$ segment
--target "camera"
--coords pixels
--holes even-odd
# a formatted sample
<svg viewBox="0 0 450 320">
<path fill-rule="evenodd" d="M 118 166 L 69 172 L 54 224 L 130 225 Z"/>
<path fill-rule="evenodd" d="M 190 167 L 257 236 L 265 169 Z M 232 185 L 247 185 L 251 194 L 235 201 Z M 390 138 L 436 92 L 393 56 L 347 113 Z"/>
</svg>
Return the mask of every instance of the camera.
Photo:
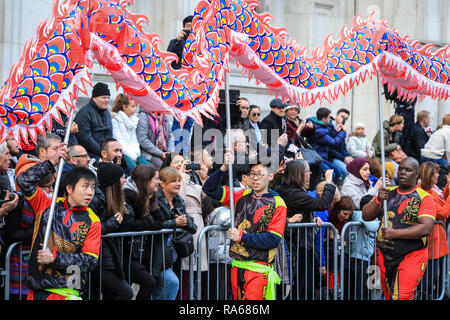
<svg viewBox="0 0 450 320">
<path fill-rule="evenodd" d="M 342 117 L 342 125 L 345 125 L 345 123 L 348 118 L 346 117 Z"/>
<path fill-rule="evenodd" d="M 191 162 L 186 165 L 186 170 L 199 170 L 201 169 L 201 165 L 199 163 Z"/>
<path fill-rule="evenodd" d="M 8 199 L 4 200 L 6 196 L 7 190 L 8 189 L 2 189 L 0 192 L 0 203 L 8 202 L 14 200 L 14 194 L 17 192 L 13 191 L 10 191 L 10 194 Z"/>
</svg>

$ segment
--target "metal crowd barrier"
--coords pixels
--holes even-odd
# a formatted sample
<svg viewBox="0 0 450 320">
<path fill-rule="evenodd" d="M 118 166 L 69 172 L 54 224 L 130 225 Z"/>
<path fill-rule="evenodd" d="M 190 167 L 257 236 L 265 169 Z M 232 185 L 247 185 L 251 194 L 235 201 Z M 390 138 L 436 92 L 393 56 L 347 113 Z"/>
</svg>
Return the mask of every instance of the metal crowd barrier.
<svg viewBox="0 0 450 320">
<path fill-rule="evenodd" d="M 319 272 L 319 257 L 326 252 L 326 262 L 325 269 L 327 274 L 332 273 L 336 275 L 338 270 L 337 258 L 338 252 L 337 242 L 331 239 L 329 231 L 337 238 L 337 231 L 331 223 L 326 222 L 320 227 L 326 229 L 325 236 L 315 234 L 319 229 L 316 223 L 297 223 L 288 225 L 287 240 L 281 242 L 274 260 L 274 267 L 282 281 L 277 290 L 277 300 L 293 300 L 306 299 L 310 300 L 337 299 L 338 289 L 336 280 L 331 286 L 329 278 L 323 278 Z M 222 238 L 226 236 L 227 228 L 219 226 L 206 226 L 199 235 L 197 242 L 197 252 L 201 252 L 203 238 L 207 237 L 207 258 L 208 270 L 203 278 L 198 276 L 196 281 L 197 299 L 218 300 L 225 300 L 232 299 L 230 275 L 231 259 L 226 259 L 229 248 L 229 242 L 218 243 L 219 233 L 223 233 Z M 197 274 L 200 274 L 202 259 L 201 255 L 197 255 Z M 323 241 L 319 242 L 320 251 L 316 251 L 316 240 L 326 240 L 327 248 L 323 245 Z M 292 257 L 304 256 L 305 260 L 293 262 Z M 311 274 L 313 280 L 309 282 L 296 281 L 300 279 L 308 278 Z M 215 232 L 215 236 L 209 236 L 210 232 Z M 307 242 L 310 247 L 300 245 Z M 206 279 L 207 284 L 205 287 L 204 279 Z"/>
<path fill-rule="evenodd" d="M 361 239 L 357 239 L 358 230 L 365 227 L 362 222 L 347 222 L 344 226 L 342 231 L 340 245 L 340 291 L 342 300 L 380 300 L 382 296 L 381 285 L 379 278 L 375 251 L 376 245 L 376 233 L 366 232 L 371 234 L 374 240 L 374 250 L 368 259 L 355 258 L 354 247 Z M 449 275 L 448 264 L 449 255 L 441 259 L 429 260 L 427 266 L 425 273 L 415 293 L 415 299 L 420 300 L 443 300 L 446 288 L 448 292 Z M 434 225 L 440 225 L 445 229 L 445 224 L 441 221 L 436 221 Z M 434 227 L 431 236 L 434 237 Z M 434 256 L 434 246 L 431 250 Z"/>
<path fill-rule="evenodd" d="M 274 266 L 282 281 L 277 288 L 277 300 L 322 300 L 363 299 L 378 300 L 382 297 L 380 284 L 377 277 L 376 266 L 376 257 L 374 253 L 368 261 L 358 261 L 352 254 L 352 246 L 361 239 L 354 238 L 359 228 L 365 228 L 361 222 L 349 222 L 344 225 L 339 242 L 337 229 L 330 223 L 324 222 L 320 228 L 314 223 L 301 223 L 289 224 L 285 239 L 281 242 L 274 260 Z M 183 272 L 180 262 L 179 270 L 173 270 L 179 278 L 180 287 L 178 293 L 180 299 L 199 300 L 232 300 L 230 275 L 231 263 L 229 256 L 229 240 L 219 244 L 220 237 L 227 239 L 227 228 L 213 225 L 204 227 L 197 240 L 197 249 L 189 258 L 189 272 Z M 450 298 L 450 254 L 440 260 L 438 278 L 431 290 L 429 284 L 434 277 L 435 261 L 430 261 L 427 267 L 432 271 L 425 275 L 416 292 L 416 299 L 444 299 L 445 291 Z M 161 236 L 164 244 L 167 236 L 173 233 L 173 229 L 162 229 L 164 230 L 106 234 L 101 238 L 120 238 L 120 254 L 122 266 L 125 262 L 125 246 L 130 245 L 128 263 L 130 263 L 135 241 L 139 242 L 139 262 L 143 259 L 142 252 L 147 237 L 151 237 L 150 257 L 153 257 L 154 237 Z M 10 300 L 10 286 L 11 254 L 15 248 L 21 248 L 21 242 L 10 244 L 6 254 L 5 267 L 3 272 L 4 300 Z M 93 272 L 89 276 L 88 299 L 102 299 L 102 282 L 99 281 L 98 291 L 93 292 L 92 285 Z M 202 271 L 202 242 L 206 239 L 208 271 Z M 97 276 L 102 279 L 102 258 L 99 262 Z M 131 285 L 131 272 L 128 264 L 127 282 Z M 446 230 L 448 244 L 450 248 L 450 225 Z M 29 250 L 20 250 L 20 256 L 29 254 Z M 21 290 L 23 276 L 20 276 L 19 290 Z M 197 262 L 196 271 L 193 266 L 194 258 Z M 22 270 L 21 257 L 18 270 Z M 435 222 L 445 228 L 445 223 Z M 163 268 L 166 268 L 163 254 Z M 149 274 L 153 274 L 150 266 Z"/>
<path fill-rule="evenodd" d="M 161 236 L 163 271 L 166 265 L 164 251 L 164 244 L 168 235 L 173 233 L 174 229 L 162 229 L 164 230 L 152 231 L 132 232 L 112 233 L 102 236 L 102 239 L 109 238 L 120 238 L 119 252 L 121 265 L 124 266 L 125 258 L 125 247 L 128 243 L 130 247 L 128 253 L 128 260 L 127 277 L 126 281 L 131 285 L 131 257 L 133 253 L 133 244 L 136 240 L 140 242 L 140 246 L 139 261 L 142 262 L 143 256 L 142 254 L 145 237 L 151 237 L 150 254 L 150 264 L 149 273 L 153 276 L 152 272 L 153 244 L 155 236 Z M 96 299 L 102 299 L 102 276 L 103 272 L 102 263 L 102 250 L 98 260 L 98 267 L 97 272 L 90 272 L 88 275 L 88 301 L 96 294 Z M 173 270 L 179 279 L 179 287 L 178 294 L 183 297 L 184 290 L 189 290 L 189 299 L 193 299 L 194 286 L 192 281 L 193 277 L 193 254 L 188 258 L 190 267 L 188 288 L 184 288 L 183 273 L 181 262 L 179 264 L 179 270 Z M 7 252 L 5 260 L 4 293 L 4 300 L 10 300 L 10 282 L 11 256 L 14 249 L 22 244 L 18 242 L 10 245 Z M 22 281 L 25 275 L 20 274 L 19 280 L 20 282 L 18 300 L 24 298 L 22 294 Z M 98 291 L 94 292 L 92 288 L 93 277 L 98 277 Z M 30 250 L 20 250 L 20 256 L 29 254 Z M 19 272 L 22 272 L 22 259 L 20 257 Z M 165 289 L 165 279 L 163 275 L 163 285 Z M 163 290 L 163 296 L 165 299 L 165 290 Z"/>
<path fill-rule="evenodd" d="M 415 300 L 443 300 L 445 293 L 446 288 L 445 284 L 448 280 L 448 270 L 447 257 L 441 257 L 443 258 L 429 260 L 426 269 L 425 273 L 416 291 L 415 296 Z M 434 225 L 438 225 L 442 227 L 445 232 L 446 228 L 444 221 L 436 220 Z M 440 243 L 439 234 L 438 232 L 437 248 L 438 252 L 440 250 L 439 243 Z M 434 246 L 431 248 L 432 256 L 434 256 Z M 431 236 L 434 237 L 435 233 L 434 227 Z"/>
<path fill-rule="evenodd" d="M 5 267 L 4 290 L 4 300 L 10 300 L 10 290 L 11 268 L 11 256 L 13 252 L 16 247 L 20 248 L 19 253 L 19 260 L 20 258 L 19 267 L 19 299 L 22 300 L 22 282 L 25 276 L 22 273 L 23 267 L 22 262 L 24 256 L 30 255 L 30 250 L 22 250 L 22 242 L 18 242 L 11 244 L 8 248 L 6 255 L 5 262 Z"/>
<path fill-rule="evenodd" d="M 345 223 L 340 236 L 339 255 L 340 253 L 340 288 L 341 300 L 377 300 L 381 299 L 381 284 L 379 281 L 379 275 L 376 260 L 376 254 L 374 254 L 376 249 L 376 232 L 369 232 L 364 230 L 365 228 L 362 222 L 352 222 Z M 356 252 L 357 246 L 355 245 L 363 239 L 358 239 L 358 234 L 362 234 L 361 230 L 365 233 L 364 236 L 372 238 L 373 248 L 369 252 L 369 256 L 361 257 L 361 254 Z"/>
</svg>

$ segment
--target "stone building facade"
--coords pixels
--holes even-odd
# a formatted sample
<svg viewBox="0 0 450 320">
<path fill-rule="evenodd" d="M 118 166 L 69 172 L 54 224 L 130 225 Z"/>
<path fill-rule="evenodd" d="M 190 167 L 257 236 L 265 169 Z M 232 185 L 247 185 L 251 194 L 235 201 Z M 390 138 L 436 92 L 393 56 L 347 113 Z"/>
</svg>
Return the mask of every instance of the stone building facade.
<svg viewBox="0 0 450 320">
<path fill-rule="evenodd" d="M 375 11 L 378 18 L 386 19 L 391 27 L 396 27 L 401 35 L 408 34 L 411 39 L 416 39 L 424 43 L 433 43 L 438 46 L 450 43 L 450 1 L 446 0 L 261 0 L 261 11 L 269 12 L 273 16 L 272 25 L 286 27 L 290 37 L 296 38 L 298 42 L 311 48 L 322 46 L 326 35 L 333 33 L 336 39 L 342 24 L 351 25 L 353 17 L 358 14 L 365 19 L 371 11 Z M 0 76 L 2 82 L 8 75 L 11 67 L 21 56 L 24 44 L 30 37 L 35 37 L 36 27 L 42 19 L 51 16 L 52 0 L 0 0 Z M 170 39 L 174 38 L 181 27 L 182 19 L 193 12 L 197 2 L 193 0 L 135 0 L 130 10 L 149 16 L 149 24 L 145 29 L 159 34 L 163 42 L 161 48 L 166 49 Z M 366 123 L 366 131 L 370 141 L 378 129 L 378 105 L 377 82 L 368 80 L 331 104 L 326 102 L 322 105 L 331 108 L 334 112 L 340 107 L 345 107 L 351 110 L 350 124 L 360 121 Z M 269 103 L 272 98 L 264 86 L 257 86 L 253 80 L 249 82 L 246 76 L 241 77 L 241 71 L 233 64 L 230 79 L 230 89 L 240 89 L 241 95 L 248 98 L 251 104 L 260 105 L 264 117 L 269 111 Z M 450 101 L 436 101 L 428 98 L 416 105 L 416 112 L 425 109 L 430 110 L 432 120 L 431 125 L 435 127 L 440 123 L 443 115 L 450 113 Z M 107 82 L 111 84 L 113 102 L 116 92 L 112 80 L 97 64 L 93 71 L 93 80 Z M 314 115 L 319 105 L 318 103 L 300 111 L 302 119 Z M 393 104 L 383 100 L 383 115 L 386 120 L 394 112 Z M 82 106 L 88 98 L 80 95 L 77 105 Z"/>
</svg>

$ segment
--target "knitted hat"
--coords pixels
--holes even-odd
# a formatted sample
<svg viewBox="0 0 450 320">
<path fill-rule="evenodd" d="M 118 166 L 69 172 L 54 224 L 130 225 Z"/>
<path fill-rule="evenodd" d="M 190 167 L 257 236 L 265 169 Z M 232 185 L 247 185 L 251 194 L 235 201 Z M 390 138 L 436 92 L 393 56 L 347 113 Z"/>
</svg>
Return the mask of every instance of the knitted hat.
<svg viewBox="0 0 450 320">
<path fill-rule="evenodd" d="M 354 127 L 355 129 L 360 128 L 364 128 L 365 130 L 365 124 L 361 122 L 356 122 L 354 125 Z"/>
<path fill-rule="evenodd" d="M 107 95 L 110 96 L 110 91 L 107 84 L 99 82 L 95 84 L 92 91 L 92 98 L 96 98 L 95 97 Z"/>
<path fill-rule="evenodd" d="M 104 188 L 105 188 L 113 184 L 119 180 L 123 175 L 124 174 L 124 170 L 119 165 L 109 162 L 101 162 L 98 166 L 97 173 L 97 177 L 100 185 Z"/>
<path fill-rule="evenodd" d="M 299 106 L 295 104 L 290 102 L 289 100 L 287 104 L 287 105 L 284 110 L 286 111 L 290 109 L 294 108 L 298 110 L 299 113 L 300 111 L 300 110 Z"/>
</svg>

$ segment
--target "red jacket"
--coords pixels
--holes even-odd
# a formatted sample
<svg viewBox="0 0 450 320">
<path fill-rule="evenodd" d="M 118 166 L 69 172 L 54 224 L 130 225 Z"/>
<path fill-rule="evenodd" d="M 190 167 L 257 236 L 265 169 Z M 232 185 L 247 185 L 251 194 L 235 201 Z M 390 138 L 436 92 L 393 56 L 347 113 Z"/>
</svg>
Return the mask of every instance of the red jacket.
<svg viewBox="0 0 450 320">
<path fill-rule="evenodd" d="M 429 237 L 428 255 L 429 259 L 436 259 L 444 256 L 449 254 L 449 250 L 447 240 L 445 229 L 442 225 L 435 224 L 433 231 Z M 436 208 L 436 220 L 443 221 L 445 225 L 447 219 L 450 215 L 450 206 L 449 185 L 447 185 L 444 190 L 444 199 L 441 198 L 435 191 L 431 190 L 426 190 L 433 198 Z"/>
</svg>

